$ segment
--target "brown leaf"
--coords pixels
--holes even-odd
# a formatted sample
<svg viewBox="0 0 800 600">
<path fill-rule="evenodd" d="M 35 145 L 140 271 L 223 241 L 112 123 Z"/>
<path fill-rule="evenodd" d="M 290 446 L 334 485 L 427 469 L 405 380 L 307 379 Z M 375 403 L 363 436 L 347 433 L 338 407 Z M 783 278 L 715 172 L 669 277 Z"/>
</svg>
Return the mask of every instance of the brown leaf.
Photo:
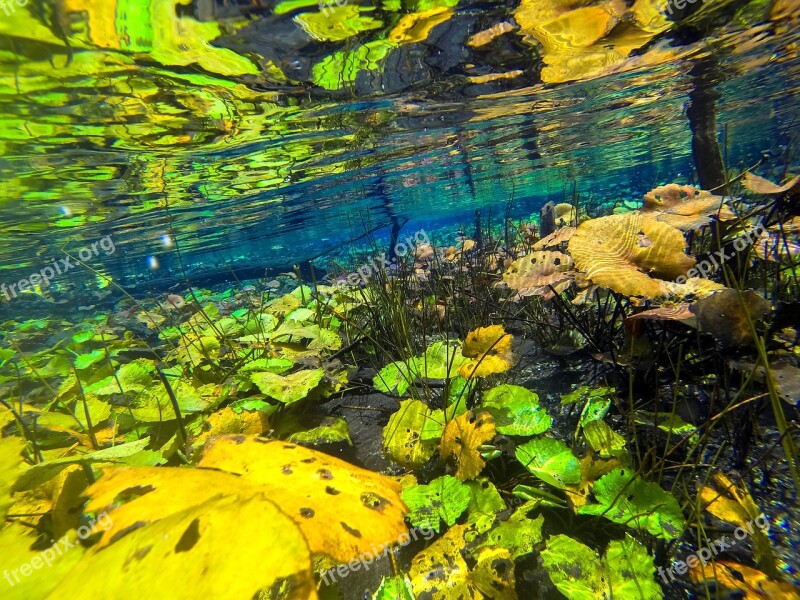
<svg viewBox="0 0 800 600">
<path fill-rule="evenodd" d="M 663 282 L 656 277 L 674 279 L 683 274 L 694 265 L 695 259 L 684 254 L 686 243 L 682 234 L 679 230 L 648 216 L 637 213 L 627 213 L 592 219 L 581 224 L 570 241 L 568 247 L 577 268 L 583 271 L 594 283 L 626 295 L 653 298 L 666 294 Z"/>
<path fill-rule="evenodd" d="M 735 215 L 724 202 L 724 197 L 714 195 L 707 191 L 697 189 L 691 186 L 681 186 L 677 184 L 670 184 L 656 188 L 645 194 L 642 214 L 648 214 L 660 221 L 684 231 L 695 230 L 709 224 L 713 218 L 723 221 L 735 219 Z"/>
</svg>

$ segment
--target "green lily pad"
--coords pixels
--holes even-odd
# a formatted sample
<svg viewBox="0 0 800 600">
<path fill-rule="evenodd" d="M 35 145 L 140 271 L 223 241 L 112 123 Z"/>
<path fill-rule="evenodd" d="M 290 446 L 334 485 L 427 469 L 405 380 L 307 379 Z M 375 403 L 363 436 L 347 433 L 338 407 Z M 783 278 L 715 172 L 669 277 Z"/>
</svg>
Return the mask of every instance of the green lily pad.
<svg viewBox="0 0 800 600">
<path fill-rule="evenodd" d="M 602 559 L 597 552 L 573 538 L 560 534 L 548 538 L 546 549 L 541 552 L 544 567 L 557 589 L 569 600 L 592 600 L 618 598 L 642 600 L 654 600 L 663 598 L 662 588 L 654 581 L 655 566 L 645 547 L 628 535 L 622 540 L 615 540 L 610 543 Z"/>
<path fill-rule="evenodd" d="M 468 509 L 468 523 L 475 524 L 478 532 L 483 532 L 488 530 L 495 521 L 497 513 L 506 509 L 506 505 L 493 483 L 486 478 L 478 478 L 480 479 L 464 482 L 470 489 L 472 496 Z"/>
<path fill-rule="evenodd" d="M 437 419 L 433 411 L 423 402 L 416 400 L 408 400 L 400 402 L 400 409 L 391 416 L 383 431 L 383 450 L 387 456 L 399 464 L 407 468 L 418 468 L 425 464 L 433 455 L 437 448 L 443 425 L 440 417 Z M 424 439 L 421 434 L 424 430 L 428 432 Z M 437 438 L 435 434 L 437 428 L 440 432 Z"/>
<path fill-rule="evenodd" d="M 544 481 L 560 489 L 564 489 L 568 485 L 577 484 L 581 481 L 580 463 L 563 441 L 547 437 L 532 440 L 516 448 L 516 458 L 534 475 Z"/>
<path fill-rule="evenodd" d="M 534 519 L 528 517 L 528 513 L 539 506 L 539 502 L 531 501 L 519 506 L 507 520 L 501 522 L 487 533 L 486 538 L 478 547 L 502 547 L 509 551 L 514 559 L 521 557 L 534 551 L 535 546 L 543 541 L 542 528 L 544 521 L 544 517 L 540 515 Z"/>
<path fill-rule="evenodd" d="M 324 372 L 322 368 L 307 370 L 302 370 L 289 375 L 280 375 L 269 372 L 260 372 L 251 374 L 251 379 L 263 394 L 286 404 L 290 404 L 306 398 L 309 394 L 320 382 L 324 376 Z"/>
<path fill-rule="evenodd" d="M 548 412 L 539 406 L 539 398 L 534 392 L 520 386 L 506 384 L 495 387 L 484 394 L 481 406 L 492 414 L 498 432 L 506 435 L 529 436 L 541 434 L 550 429 L 552 420 Z"/>
<path fill-rule="evenodd" d="M 600 515 L 614 522 L 645 530 L 655 536 L 668 540 L 675 539 L 681 535 L 685 526 L 685 520 L 679 504 L 675 497 L 655 483 L 644 481 L 628 469 L 617 468 L 602 477 L 592 485 L 592 492 L 598 504 L 589 504 L 579 507 L 577 512 L 581 514 Z"/>
<path fill-rule="evenodd" d="M 433 480 L 429 485 L 417 485 L 407 488 L 400 493 L 404 502 L 409 509 L 408 519 L 414 526 L 439 532 L 442 520 L 451 527 L 468 507 L 472 499 L 472 494 L 470 487 L 449 474 Z"/>
</svg>

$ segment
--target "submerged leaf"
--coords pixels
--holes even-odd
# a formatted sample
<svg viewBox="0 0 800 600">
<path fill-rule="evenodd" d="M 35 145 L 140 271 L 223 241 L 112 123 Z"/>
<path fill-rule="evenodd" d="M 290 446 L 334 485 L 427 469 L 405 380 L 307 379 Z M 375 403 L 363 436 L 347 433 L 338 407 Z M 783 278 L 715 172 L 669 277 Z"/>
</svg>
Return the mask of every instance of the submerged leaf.
<svg viewBox="0 0 800 600">
<path fill-rule="evenodd" d="M 468 333 L 462 352 L 464 356 L 473 359 L 460 367 L 459 374 L 466 379 L 474 377 L 484 377 L 488 375 L 505 372 L 513 366 L 514 358 L 511 348 L 513 339 L 511 335 L 506 333 L 502 325 L 495 325 L 487 327 L 482 327 Z"/>
<path fill-rule="evenodd" d="M 623 540 L 615 540 L 610 543 L 602 560 L 593 549 L 566 535 L 559 534 L 548 538 L 546 549 L 541 552 L 545 569 L 558 590 L 570 600 L 593 600 L 618 598 L 642 600 L 654 600 L 663 598 L 663 593 L 659 584 L 654 580 L 655 566 L 645 547 L 627 534 Z"/>
<path fill-rule="evenodd" d="M 626 295 L 655 298 L 666 293 L 660 278 L 671 280 L 683 275 L 694 265 L 695 260 L 684 253 L 686 242 L 680 231 L 649 216 L 633 213 L 626 213 L 592 219 L 581 224 L 569 242 L 569 251 L 575 262 L 576 267 L 584 272 L 594 283 Z"/>
<path fill-rule="evenodd" d="M 462 481 L 472 479 L 478 476 L 485 466 L 485 462 L 481 456 L 479 449 L 482 445 L 494 438 L 496 432 L 492 416 L 487 412 L 482 412 L 475 414 L 469 411 L 449 421 L 444 429 L 439 448 L 441 457 L 446 461 L 453 462 L 456 466 L 455 476 Z"/>
<path fill-rule="evenodd" d="M 393 460 L 404 467 L 418 468 L 425 464 L 433 455 L 437 448 L 439 440 L 445 424 L 434 416 L 434 412 L 423 402 L 416 400 L 407 400 L 400 403 L 400 409 L 392 415 L 383 431 L 383 451 Z M 424 430 L 428 430 L 428 435 L 421 435 Z"/>
<path fill-rule="evenodd" d="M 439 532 L 442 520 L 451 527 L 468 507 L 472 498 L 470 487 L 452 476 L 446 475 L 435 479 L 429 485 L 415 485 L 403 490 L 401 495 L 409 510 L 409 521 L 416 527 L 429 529 Z"/>
<path fill-rule="evenodd" d="M 564 442 L 548 437 L 542 437 L 530 441 L 516 448 L 516 457 L 525 468 L 538 478 L 558 488 L 563 489 L 569 484 L 576 484 L 581 480 L 580 465 L 578 460 Z"/>
<path fill-rule="evenodd" d="M 614 522 L 646 530 L 654 536 L 669 540 L 679 537 L 683 532 L 685 520 L 676 498 L 655 483 L 645 481 L 626 469 L 618 468 L 606 474 L 591 487 L 597 504 L 588 504 L 577 508 L 578 514 L 600 515 Z"/>
<path fill-rule="evenodd" d="M 523 387 L 509 384 L 502 384 L 486 392 L 481 403 L 481 407 L 486 409 L 494 418 L 497 431 L 504 435 L 527 436 L 537 435 L 550 429 L 552 420 L 548 412 L 539 406 L 539 398 L 535 393 Z"/>
</svg>

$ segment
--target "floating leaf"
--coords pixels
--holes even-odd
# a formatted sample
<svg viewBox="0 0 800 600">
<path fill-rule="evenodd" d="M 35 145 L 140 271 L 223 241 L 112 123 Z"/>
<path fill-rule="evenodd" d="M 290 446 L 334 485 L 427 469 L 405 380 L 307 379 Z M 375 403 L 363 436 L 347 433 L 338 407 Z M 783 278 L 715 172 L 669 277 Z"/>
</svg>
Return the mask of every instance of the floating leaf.
<svg viewBox="0 0 800 600">
<path fill-rule="evenodd" d="M 661 587 L 654 580 L 655 566 L 645 547 L 627 534 L 623 540 L 615 540 L 610 543 L 602 559 L 591 548 L 568 536 L 559 534 L 548 538 L 546 549 L 541 552 L 544 567 L 557 589 L 569 600 L 592 600 L 617 598 L 651 600 L 663 598 Z"/>
<path fill-rule="evenodd" d="M 674 496 L 660 487 L 655 483 L 647 482 L 636 476 L 629 470 L 618 468 L 606 474 L 591 487 L 597 504 L 588 504 L 577 509 L 578 514 L 600 515 L 614 522 L 645 530 L 657 537 L 669 540 L 679 537 L 683 532 L 685 521 L 680 506 Z"/>
<path fill-rule="evenodd" d="M 414 526 L 436 531 L 440 530 L 441 521 L 445 522 L 448 526 L 452 526 L 470 504 L 472 496 L 469 486 L 461 482 L 453 476 L 447 475 L 434 479 L 429 485 L 415 485 L 403 490 L 401 494 L 402 498 L 409 510 L 409 520 Z"/>
<path fill-rule="evenodd" d="M 552 420 L 548 412 L 539 406 L 539 399 L 537 395 L 524 387 L 507 384 L 503 384 L 488 391 L 484 394 L 481 404 L 494 418 L 497 431 L 504 435 L 527 436 L 537 435 L 550 429 Z"/>
<path fill-rule="evenodd" d="M 516 448 L 516 457 L 529 472 L 544 481 L 562 490 L 567 484 L 576 484 L 581 480 L 580 463 L 563 441 L 547 437 L 532 440 Z"/>
<path fill-rule="evenodd" d="M 474 413 L 469 411 L 449 421 L 444 429 L 439 448 L 440 454 L 443 459 L 456 465 L 455 476 L 462 481 L 472 479 L 478 476 L 485 466 L 485 462 L 481 456 L 479 449 L 482 445 L 494 438 L 496 432 L 492 416 L 487 412 Z"/>
</svg>

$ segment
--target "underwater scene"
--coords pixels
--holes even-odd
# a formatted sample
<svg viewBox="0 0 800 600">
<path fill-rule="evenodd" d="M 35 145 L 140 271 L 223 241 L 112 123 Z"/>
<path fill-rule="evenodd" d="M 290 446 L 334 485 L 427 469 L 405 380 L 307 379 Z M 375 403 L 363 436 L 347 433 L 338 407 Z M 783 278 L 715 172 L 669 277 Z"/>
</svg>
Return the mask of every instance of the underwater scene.
<svg viewBox="0 0 800 600">
<path fill-rule="evenodd" d="M 0 558 L 0 599 L 461 600 L 800 599 L 800 0 L 0 0 Z"/>
</svg>

